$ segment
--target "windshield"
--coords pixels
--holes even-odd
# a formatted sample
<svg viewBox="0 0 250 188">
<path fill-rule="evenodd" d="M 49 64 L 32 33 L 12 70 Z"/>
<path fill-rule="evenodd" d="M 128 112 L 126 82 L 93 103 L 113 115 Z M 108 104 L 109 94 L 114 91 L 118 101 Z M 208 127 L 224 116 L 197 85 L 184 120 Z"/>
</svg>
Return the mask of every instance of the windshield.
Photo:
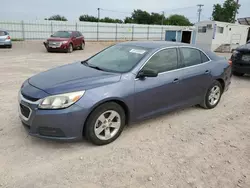
<svg viewBox="0 0 250 188">
<path fill-rule="evenodd" d="M 147 53 L 149 51 L 145 48 L 133 46 L 131 46 L 115 45 L 113 46 L 108 48 L 96 55 L 89 59 L 88 62 L 89 66 L 94 66 L 100 68 L 100 69 L 114 72 L 118 72 L 122 73 L 123 72 L 127 72 L 133 68 Z"/>
<path fill-rule="evenodd" d="M 61 31 L 57 31 L 59 32 L 55 32 L 52 36 L 52 37 L 65 38 L 70 38 L 71 37 L 71 33 L 73 32 Z"/>
</svg>

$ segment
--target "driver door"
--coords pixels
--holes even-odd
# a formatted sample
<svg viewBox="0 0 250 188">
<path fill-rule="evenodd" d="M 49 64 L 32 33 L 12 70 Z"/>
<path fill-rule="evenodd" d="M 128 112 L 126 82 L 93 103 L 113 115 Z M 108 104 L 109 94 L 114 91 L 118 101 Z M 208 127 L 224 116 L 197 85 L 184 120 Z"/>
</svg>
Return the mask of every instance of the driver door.
<svg viewBox="0 0 250 188">
<path fill-rule="evenodd" d="M 178 70 L 178 65 L 179 57 L 178 52 L 176 48 L 168 48 L 170 49 L 165 49 L 158 52 L 150 58 L 148 62 L 144 66 L 141 70 L 146 69 L 150 69 L 158 72 L 159 73 L 157 77 L 146 77 L 143 79 L 135 79 L 135 101 L 136 117 L 140 120 L 158 113 L 169 110 L 176 107 L 180 104 L 182 92 L 181 89 L 182 86 L 180 82 L 181 74 L 181 70 Z"/>
</svg>

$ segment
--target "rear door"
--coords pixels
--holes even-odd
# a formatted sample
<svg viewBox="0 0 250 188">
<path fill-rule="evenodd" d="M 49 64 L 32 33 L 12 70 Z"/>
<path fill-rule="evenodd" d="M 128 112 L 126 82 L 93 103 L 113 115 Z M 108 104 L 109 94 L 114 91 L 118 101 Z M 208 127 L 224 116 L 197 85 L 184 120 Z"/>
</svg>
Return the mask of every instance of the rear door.
<svg viewBox="0 0 250 188">
<path fill-rule="evenodd" d="M 203 52 L 198 49 L 190 47 L 180 47 L 181 61 L 182 74 L 181 78 L 183 86 L 185 91 L 182 98 L 185 103 L 190 104 L 197 104 L 201 102 L 207 90 L 212 83 L 213 79 L 212 80 L 210 60 Z"/>
<path fill-rule="evenodd" d="M 78 44 L 80 47 L 83 42 L 83 37 L 81 33 L 77 31 L 77 36 Z"/>
<path fill-rule="evenodd" d="M 72 32 L 72 40 L 74 48 L 78 47 L 79 46 L 78 42 L 79 43 L 77 39 L 77 33 L 76 32 Z"/>
</svg>

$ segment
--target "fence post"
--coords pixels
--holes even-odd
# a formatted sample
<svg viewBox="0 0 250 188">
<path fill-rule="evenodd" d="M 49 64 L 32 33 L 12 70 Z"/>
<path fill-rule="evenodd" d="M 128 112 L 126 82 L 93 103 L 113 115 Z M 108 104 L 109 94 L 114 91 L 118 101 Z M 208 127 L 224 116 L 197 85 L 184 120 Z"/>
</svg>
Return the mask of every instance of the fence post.
<svg viewBox="0 0 250 188">
<path fill-rule="evenodd" d="M 147 40 L 149 40 L 149 27 L 148 25 L 147 32 Z"/>
<path fill-rule="evenodd" d="M 78 26 L 76 21 L 75 26 L 75 31 L 79 30 L 78 29 L 78 27 L 76 26 Z"/>
<path fill-rule="evenodd" d="M 118 29 L 118 24 L 116 22 L 116 29 L 115 33 L 116 31 L 115 35 L 115 39 L 117 42 Z"/>
<path fill-rule="evenodd" d="M 99 41 L 99 22 L 97 22 L 97 41 Z"/>
<path fill-rule="evenodd" d="M 161 36 L 161 40 L 163 40 L 163 30 L 164 28 L 162 26 Z"/>
<path fill-rule="evenodd" d="M 51 20 L 51 34 L 53 34 L 53 25 Z"/>
<path fill-rule="evenodd" d="M 134 24 L 132 27 L 132 42 L 134 38 Z"/>
<path fill-rule="evenodd" d="M 22 37 L 24 41 L 25 39 L 25 34 L 24 25 L 24 21 L 21 21 L 22 33 Z"/>
</svg>

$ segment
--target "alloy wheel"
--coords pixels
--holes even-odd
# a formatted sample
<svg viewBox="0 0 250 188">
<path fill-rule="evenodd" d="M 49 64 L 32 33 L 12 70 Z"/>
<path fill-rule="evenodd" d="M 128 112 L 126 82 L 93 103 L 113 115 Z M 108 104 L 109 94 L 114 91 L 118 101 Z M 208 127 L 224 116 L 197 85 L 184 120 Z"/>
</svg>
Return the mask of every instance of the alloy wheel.
<svg viewBox="0 0 250 188">
<path fill-rule="evenodd" d="M 213 106 L 218 103 L 218 102 L 220 99 L 221 91 L 219 86 L 215 85 L 210 91 L 209 98 L 208 96 L 209 104 Z"/>
<path fill-rule="evenodd" d="M 118 132 L 121 126 L 121 118 L 119 114 L 116 111 L 112 110 L 108 110 L 101 114 L 97 119 L 95 123 L 94 131 L 96 136 L 97 137 L 101 140 L 108 140 L 114 137 Z"/>
</svg>

